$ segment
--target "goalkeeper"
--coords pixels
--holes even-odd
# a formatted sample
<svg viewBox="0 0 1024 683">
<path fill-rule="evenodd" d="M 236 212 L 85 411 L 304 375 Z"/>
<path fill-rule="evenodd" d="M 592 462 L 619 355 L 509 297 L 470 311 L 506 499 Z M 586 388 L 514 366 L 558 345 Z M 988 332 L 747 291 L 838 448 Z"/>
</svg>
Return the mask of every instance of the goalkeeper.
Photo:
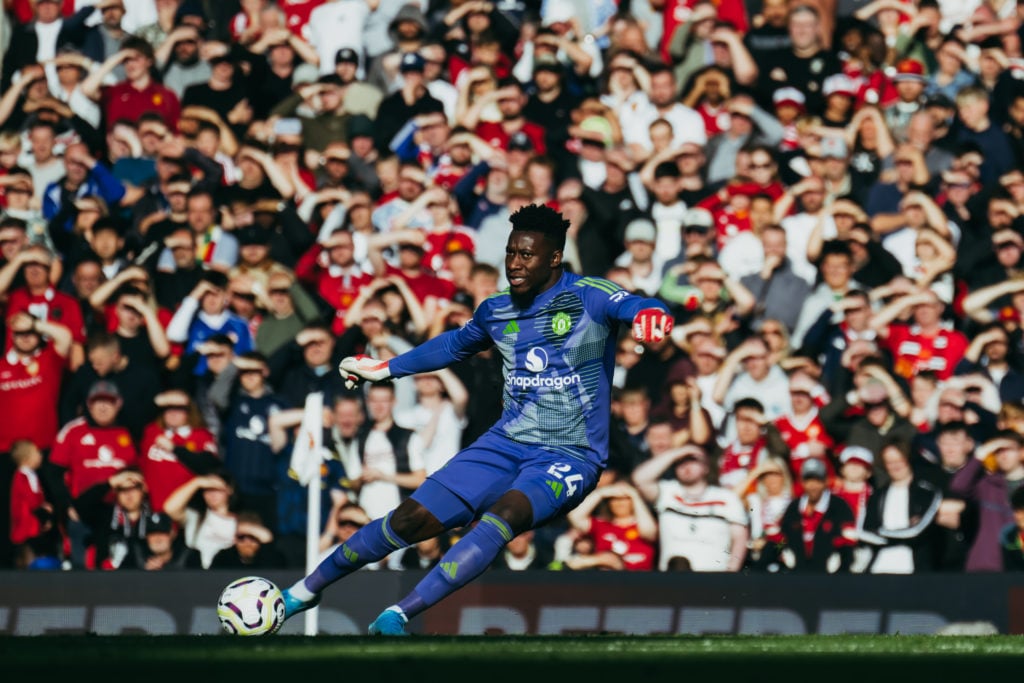
<svg viewBox="0 0 1024 683">
<path fill-rule="evenodd" d="M 607 458 L 611 380 L 619 323 L 631 324 L 637 342 L 659 341 L 670 333 L 673 322 L 662 302 L 634 295 L 607 280 L 564 272 L 562 261 L 568 221 L 547 206 L 528 205 L 512 215 L 505 262 L 509 288 L 484 300 L 466 326 L 441 335 L 387 362 L 361 357 L 344 358 L 339 370 L 350 382 L 386 380 L 440 369 L 496 344 L 504 362 L 503 415 L 493 427 L 434 474 L 392 512 L 362 528 L 302 580 L 285 590 L 286 619 L 319 603 L 322 590 L 347 575 L 402 548 L 476 521 L 472 528 L 406 597 L 380 614 L 368 629 L 371 634 L 404 635 L 409 620 L 482 574 L 512 538 L 576 507 L 596 485 Z"/>
</svg>

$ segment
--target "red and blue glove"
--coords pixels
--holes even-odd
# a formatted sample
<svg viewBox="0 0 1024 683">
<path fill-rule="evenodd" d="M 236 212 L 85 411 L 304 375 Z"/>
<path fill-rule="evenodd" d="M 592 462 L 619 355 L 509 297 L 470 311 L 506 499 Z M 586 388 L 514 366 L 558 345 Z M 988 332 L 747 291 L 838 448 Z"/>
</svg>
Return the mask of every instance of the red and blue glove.
<svg viewBox="0 0 1024 683">
<path fill-rule="evenodd" d="M 634 316 L 632 330 L 632 334 L 635 341 L 642 343 L 662 341 L 667 338 L 673 327 L 674 321 L 673 316 L 658 308 L 647 308 L 640 311 Z"/>
<path fill-rule="evenodd" d="M 339 372 L 345 379 L 345 387 L 351 390 L 364 380 L 375 382 L 387 380 L 391 375 L 388 362 L 372 358 L 366 355 L 359 355 L 351 357 L 346 357 L 339 363 Z"/>
</svg>

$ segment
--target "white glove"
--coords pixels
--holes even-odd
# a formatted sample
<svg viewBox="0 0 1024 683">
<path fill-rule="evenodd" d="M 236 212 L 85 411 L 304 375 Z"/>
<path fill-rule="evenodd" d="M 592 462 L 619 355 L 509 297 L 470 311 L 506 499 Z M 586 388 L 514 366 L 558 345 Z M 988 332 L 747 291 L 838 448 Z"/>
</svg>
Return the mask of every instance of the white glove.
<svg viewBox="0 0 1024 683">
<path fill-rule="evenodd" d="M 344 358 L 340 363 L 339 372 L 345 379 L 345 387 L 351 390 L 356 387 L 361 380 L 376 382 L 388 379 L 391 375 L 387 360 L 383 361 L 364 355 Z"/>
</svg>

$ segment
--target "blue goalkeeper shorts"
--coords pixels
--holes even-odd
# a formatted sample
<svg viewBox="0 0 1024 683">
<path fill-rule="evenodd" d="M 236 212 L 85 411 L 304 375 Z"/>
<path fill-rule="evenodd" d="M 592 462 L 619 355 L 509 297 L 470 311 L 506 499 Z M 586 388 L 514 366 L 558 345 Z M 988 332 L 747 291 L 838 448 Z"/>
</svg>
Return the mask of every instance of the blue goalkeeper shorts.
<svg viewBox="0 0 1024 683">
<path fill-rule="evenodd" d="M 412 494 L 412 498 L 421 504 L 449 529 L 465 526 L 485 512 L 503 495 L 512 490 L 522 492 L 532 504 L 533 526 L 537 527 L 574 508 L 596 487 L 602 468 L 597 454 L 585 449 L 560 447 L 560 453 L 540 446 L 519 443 L 493 431 L 489 431 L 456 455 L 442 468 L 434 473 Z"/>
</svg>

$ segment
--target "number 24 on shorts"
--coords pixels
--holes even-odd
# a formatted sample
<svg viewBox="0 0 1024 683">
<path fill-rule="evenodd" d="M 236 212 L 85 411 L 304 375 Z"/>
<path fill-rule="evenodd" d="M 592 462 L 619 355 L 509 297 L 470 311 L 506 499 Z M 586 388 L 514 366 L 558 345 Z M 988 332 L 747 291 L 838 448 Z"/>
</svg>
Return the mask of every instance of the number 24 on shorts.
<svg viewBox="0 0 1024 683">
<path fill-rule="evenodd" d="M 579 474 L 566 474 L 573 471 L 572 465 L 558 463 L 554 463 L 547 471 L 548 474 L 563 482 L 566 488 L 567 497 L 572 498 L 578 489 L 578 485 L 583 481 L 583 475 Z"/>
</svg>

